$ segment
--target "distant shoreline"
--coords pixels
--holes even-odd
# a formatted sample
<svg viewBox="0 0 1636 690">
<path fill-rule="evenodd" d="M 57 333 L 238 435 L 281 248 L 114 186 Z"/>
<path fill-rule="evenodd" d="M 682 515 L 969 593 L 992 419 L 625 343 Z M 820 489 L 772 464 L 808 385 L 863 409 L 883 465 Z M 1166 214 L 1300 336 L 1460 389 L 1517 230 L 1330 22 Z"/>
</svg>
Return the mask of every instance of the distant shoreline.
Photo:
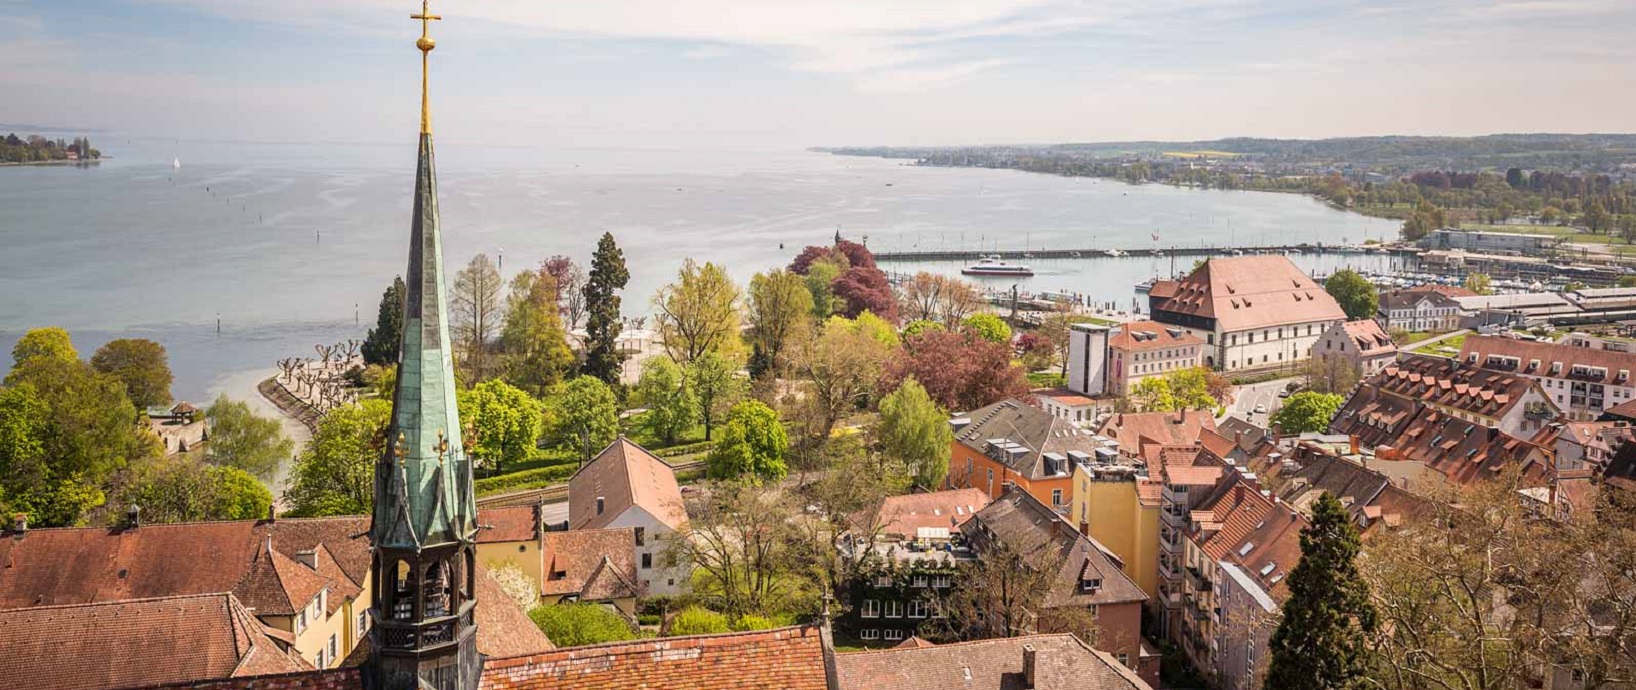
<svg viewBox="0 0 1636 690">
<path fill-rule="evenodd" d="M 86 166 L 100 164 L 102 158 L 87 160 L 69 160 L 65 159 L 61 160 L 17 162 L 0 162 L 0 167 L 46 166 L 59 166 L 66 165 L 79 166 L 84 165 Z"/>
</svg>

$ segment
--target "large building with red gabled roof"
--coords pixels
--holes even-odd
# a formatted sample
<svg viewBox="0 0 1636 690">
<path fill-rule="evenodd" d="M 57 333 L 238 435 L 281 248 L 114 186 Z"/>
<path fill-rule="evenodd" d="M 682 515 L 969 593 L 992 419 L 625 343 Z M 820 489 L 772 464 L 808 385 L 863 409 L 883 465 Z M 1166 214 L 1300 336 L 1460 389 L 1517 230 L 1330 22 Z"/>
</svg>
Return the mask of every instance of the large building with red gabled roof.
<svg viewBox="0 0 1636 690">
<path fill-rule="evenodd" d="M 569 481 L 569 530 L 628 528 L 635 530 L 634 558 L 638 565 L 638 581 L 641 589 L 652 594 L 673 595 L 683 592 L 687 585 L 688 571 L 681 567 L 668 567 L 663 563 L 667 540 L 685 532 L 688 515 L 672 467 L 639 445 L 621 435 L 575 473 Z"/>
<path fill-rule="evenodd" d="M 1153 320 L 1182 328 L 1205 341 L 1204 366 L 1226 371 L 1243 372 L 1292 368 L 1308 358 L 1315 342 L 1330 326 L 1347 318 L 1337 302 L 1318 284 L 1285 256 L 1210 258 L 1183 279 L 1156 281 L 1149 293 L 1150 310 Z"/>
</svg>

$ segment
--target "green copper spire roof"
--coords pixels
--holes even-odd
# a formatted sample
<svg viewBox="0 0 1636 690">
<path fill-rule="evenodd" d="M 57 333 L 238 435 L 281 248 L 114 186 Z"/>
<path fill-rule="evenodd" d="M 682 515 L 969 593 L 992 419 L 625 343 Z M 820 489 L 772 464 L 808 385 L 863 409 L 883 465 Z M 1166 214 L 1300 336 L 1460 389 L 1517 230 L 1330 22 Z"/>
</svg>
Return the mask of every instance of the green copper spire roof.
<svg viewBox="0 0 1636 690">
<path fill-rule="evenodd" d="M 430 132 L 422 132 L 420 140 L 400 354 L 387 447 L 377 466 L 375 506 L 371 533 L 376 547 L 421 549 L 426 546 L 474 539 L 476 527 L 471 465 L 463 447 L 448 329 L 444 316 L 447 312 L 432 138 Z"/>
</svg>

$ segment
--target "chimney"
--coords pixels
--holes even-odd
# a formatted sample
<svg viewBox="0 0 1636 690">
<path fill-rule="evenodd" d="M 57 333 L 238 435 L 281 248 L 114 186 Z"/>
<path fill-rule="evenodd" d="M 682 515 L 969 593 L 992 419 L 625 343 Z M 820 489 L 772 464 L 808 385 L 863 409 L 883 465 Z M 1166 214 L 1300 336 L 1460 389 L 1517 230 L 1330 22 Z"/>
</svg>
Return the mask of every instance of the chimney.
<svg viewBox="0 0 1636 690">
<path fill-rule="evenodd" d="M 1234 442 L 1236 447 L 1243 448 L 1243 438 L 1244 434 L 1243 430 L 1240 428 L 1235 430 Z"/>
<path fill-rule="evenodd" d="M 1349 436 L 1350 455 L 1355 456 L 1359 455 L 1359 437 L 1354 434 Z"/>
<path fill-rule="evenodd" d="M 295 560 L 315 571 L 317 570 L 316 549 L 310 549 L 295 552 Z"/>
<path fill-rule="evenodd" d="M 132 503 L 127 510 L 127 516 L 126 529 L 134 529 L 140 527 L 140 506 Z"/>
<path fill-rule="evenodd" d="M 1023 645 L 1023 664 L 1024 686 L 1025 690 L 1034 690 L 1036 686 L 1037 651 L 1030 643 Z"/>
<path fill-rule="evenodd" d="M 13 524 L 12 528 L 17 538 L 21 538 L 27 530 L 27 513 L 16 513 L 13 517 Z"/>
<path fill-rule="evenodd" d="M 276 522 L 276 505 L 270 505 L 268 511 L 267 518 L 268 522 Z"/>
</svg>

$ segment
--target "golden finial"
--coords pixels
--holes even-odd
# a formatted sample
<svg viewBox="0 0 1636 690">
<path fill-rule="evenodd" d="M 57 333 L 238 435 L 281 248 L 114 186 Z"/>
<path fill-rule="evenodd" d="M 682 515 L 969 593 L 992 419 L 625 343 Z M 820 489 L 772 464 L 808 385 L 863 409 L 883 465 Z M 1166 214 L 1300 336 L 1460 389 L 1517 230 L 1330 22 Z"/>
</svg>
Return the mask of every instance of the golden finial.
<svg viewBox="0 0 1636 690">
<path fill-rule="evenodd" d="M 429 22 L 435 20 L 442 20 L 441 16 L 431 14 L 429 10 L 429 0 L 422 0 L 423 8 L 420 14 L 411 15 L 411 18 L 422 21 L 422 34 L 416 42 L 416 46 L 422 53 L 423 60 L 422 81 L 422 101 L 421 134 L 430 134 L 429 93 L 429 54 L 435 47 L 436 43 L 429 35 Z"/>
<path fill-rule="evenodd" d="M 407 449 L 405 445 L 405 438 L 404 434 L 400 432 L 397 439 L 394 444 L 393 453 L 396 458 L 399 465 L 402 465 L 407 454 Z"/>
<path fill-rule="evenodd" d="M 439 461 L 441 465 L 444 462 L 449 446 L 448 440 L 444 430 L 440 429 L 438 433 L 438 443 L 435 447 L 439 455 Z"/>
</svg>

